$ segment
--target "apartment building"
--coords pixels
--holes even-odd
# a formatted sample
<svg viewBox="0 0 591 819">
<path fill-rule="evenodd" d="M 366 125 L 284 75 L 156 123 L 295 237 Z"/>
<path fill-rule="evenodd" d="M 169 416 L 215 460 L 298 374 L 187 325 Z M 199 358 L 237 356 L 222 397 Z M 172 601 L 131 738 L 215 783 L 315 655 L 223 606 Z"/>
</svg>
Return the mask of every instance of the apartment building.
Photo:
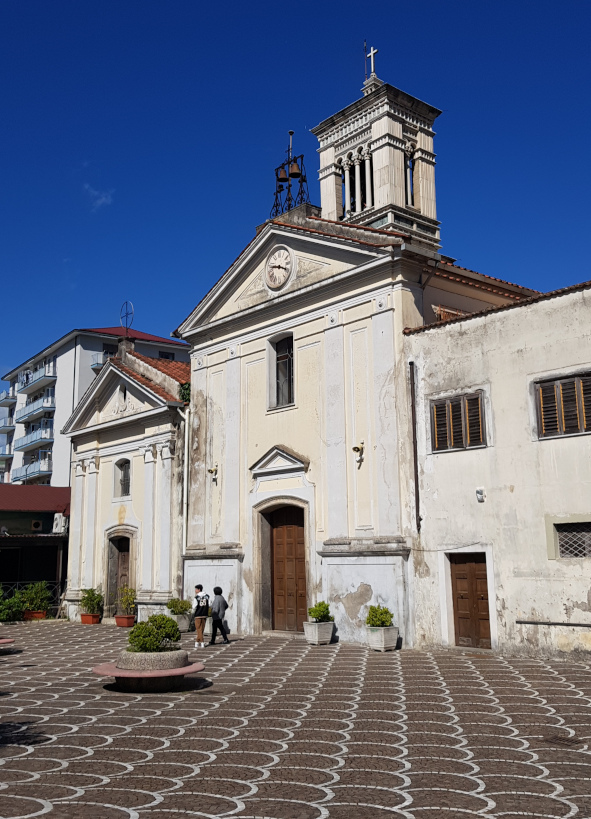
<svg viewBox="0 0 591 819">
<path fill-rule="evenodd" d="M 32 483 L 56 486 L 68 486 L 70 481 L 70 440 L 62 436 L 60 431 L 82 397 L 104 365 L 117 351 L 117 339 L 125 333 L 120 326 L 89 329 L 74 329 L 2 377 L 8 386 L 0 394 L 0 405 L 4 417 L 0 418 L 0 483 Z M 134 341 L 137 352 L 150 358 L 189 362 L 189 346 L 182 342 L 131 329 L 127 333 Z"/>
</svg>

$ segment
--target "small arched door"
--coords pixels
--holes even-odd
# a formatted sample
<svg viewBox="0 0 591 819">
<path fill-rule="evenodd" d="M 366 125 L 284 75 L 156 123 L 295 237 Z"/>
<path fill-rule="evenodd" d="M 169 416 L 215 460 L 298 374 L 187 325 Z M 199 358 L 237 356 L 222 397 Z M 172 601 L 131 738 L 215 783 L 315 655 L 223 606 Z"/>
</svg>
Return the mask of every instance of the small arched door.
<svg viewBox="0 0 591 819">
<path fill-rule="evenodd" d="M 304 526 L 304 512 L 298 507 L 287 506 L 276 510 L 269 516 L 271 527 L 271 559 L 272 567 L 271 578 L 273 605 L 273 629 L 283 631 L 303 631 L 303 623 L 307 616 L 306 570 Z"/>
<path fill-rule="evenodd" d="M 109 540 L 109 552 L 107 586 L 107 597 L 105 611 L 109 609 L 108 615 L 113 616 L 117 611 L 118 606 L 119 592 L 122 587 L 130 585 L 130 538 L 124 537 L 114 537 Z"/>
</svg>

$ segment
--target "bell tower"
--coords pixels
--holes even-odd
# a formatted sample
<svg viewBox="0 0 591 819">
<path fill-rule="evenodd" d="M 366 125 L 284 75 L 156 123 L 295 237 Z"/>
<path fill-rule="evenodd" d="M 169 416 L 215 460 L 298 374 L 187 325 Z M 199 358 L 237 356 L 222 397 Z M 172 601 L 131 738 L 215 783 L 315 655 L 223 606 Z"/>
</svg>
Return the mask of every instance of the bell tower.
<svg viewBox="0 0 591 819">
<path fill-rule="evenodd" d="M 440 235 L 436 212 L 435 187 L 435 155 L 433 151 L 433 123 L 442 111 L 380 80 L 375 73 L 375 51 L 372 47 L 368 55 L 371 61 L 371 70 L 362 87 L 363 97 L 319 124 L 311 131 L 319 139 L 321 206 L 324 219 L 399 231 L 438 247 Z"/>
</svg>

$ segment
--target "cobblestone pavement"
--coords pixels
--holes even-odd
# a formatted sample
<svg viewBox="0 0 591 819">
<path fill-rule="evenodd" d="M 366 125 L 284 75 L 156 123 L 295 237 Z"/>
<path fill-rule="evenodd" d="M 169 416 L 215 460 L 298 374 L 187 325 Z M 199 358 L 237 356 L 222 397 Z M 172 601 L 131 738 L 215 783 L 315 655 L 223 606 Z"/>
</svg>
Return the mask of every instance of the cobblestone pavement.
<svg viewBox="0 0 591 819">
<path fill-rule="evenodd" d="M 183 690 L 170 694 L 135 695 L 116 692 L 110 682 L 89 673 L 93 663 L 114 660 L 126 641 L 126 631 L 112 627 L 46 623 L 2 627 L 2 636 L 15 636 L 17 651 L 0 656 L 0 818 L 13 819 L 50 814 L 57 819 L 97 819 L 201 817 L 271 817 L 275 819 L 383 819 L 394 816 L 421 819 L 465 819 L 469 817 L 591 817 L 591 663 L 508 659 L 490 654 L 455 651 L 374 653 L 353 644 L 311 647 L 302 640 L 277 637 L 239 639 L 226 646 L 191 652 L 190 657 L 206 657 L 206 672 L 187 681 Z"/>
</svg>

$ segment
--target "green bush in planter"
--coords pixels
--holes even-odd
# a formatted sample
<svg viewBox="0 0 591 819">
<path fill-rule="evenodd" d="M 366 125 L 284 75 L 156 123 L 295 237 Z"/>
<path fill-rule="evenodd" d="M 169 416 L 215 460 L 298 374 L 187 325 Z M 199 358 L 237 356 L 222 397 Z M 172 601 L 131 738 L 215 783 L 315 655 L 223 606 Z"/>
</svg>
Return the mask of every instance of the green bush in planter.
<svg viewBox="0 0 591 819">
<path fill-rule="evenodd" d="M 128 651 L 152 653 L 173 650 L 177 648 L 176 644 L 180 639 L 180 632 L 176 622 L 166 615 L 162 614 L 151 615 L 147 622 L 138 623 L 130 632 Z"/>
<path fill-rule="evenodd" d="M 370 606 L 366 621 L 366 625 L 372 627 L 390 627 L 393 623 L 393 616 L 388 608 L 378 605 L 376 606 Z"/>
<path fill-rule="evenodd" d="M 171 598 L 167 603 L 167 607 L 173 615 L 185 615 L 192 609 L 191 602 L 177 598 Z"/>
<path fill-rule="evenodd" d="M 101 614 L 103 606 L 103 595 L 98 591 L 93 588 L 89 589 L 83 589 L 80 601 L 81 609 L 83 613 L 93 615 Z"/>
<path fill-rule="evenodd" d="M 136 590 L 128 586 L 122 586 L 119 590 L 119 606 L 125 615 L 130 615 L 134 613 L 135 607 Z"/>
<path fill-rule="evenodd" d="M 45 580 L 27 585 L 21 592 L 21 598 L 24 611 L 42 611 L 46 612 L 51 603 L 51 594 Z"/>
<path fill-rule="evenodd" d="M 8 598 L 4 597 L 3 591 L 0 586 L 0 622 L 6 622 L 20 620 L 22 619 L 23 607 L 22 597 L 20 592 L 16 591 L 13 596 Z"/>
<path fill-rule="evenodd" d="M 308 614 L 311 619 L 316 622 L 334 622 L 334 617 L 330 615 L 329 605 L 323 601 L 319 601 L 316 605 L 308 609 Z"/>
</svg>

